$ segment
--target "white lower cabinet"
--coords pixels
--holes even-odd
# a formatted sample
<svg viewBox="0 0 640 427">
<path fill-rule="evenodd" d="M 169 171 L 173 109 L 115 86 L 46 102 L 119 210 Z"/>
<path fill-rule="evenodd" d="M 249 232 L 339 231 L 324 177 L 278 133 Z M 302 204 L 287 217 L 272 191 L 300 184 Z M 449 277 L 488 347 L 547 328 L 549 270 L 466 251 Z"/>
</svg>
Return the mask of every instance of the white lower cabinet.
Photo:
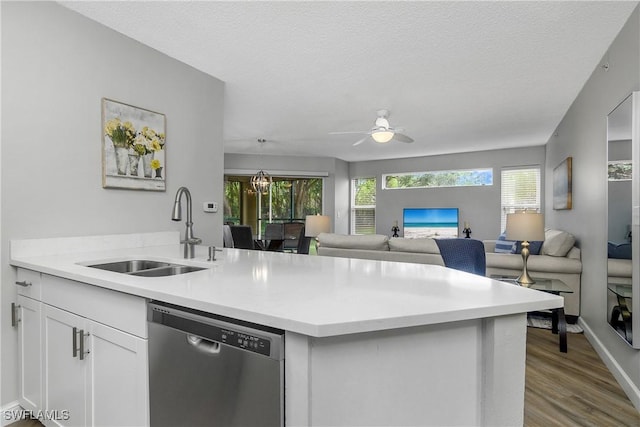
<svg viewBox="0 0 640 427">
<path fill-rule="evenodd" d="M 17 306 L 14 314 L 18 331 L 20 388 L 19 393 L 19 403 L 26 410 L 36 411 L 42 407 L 42 374 L 41 303 L 33 299 L 19 295 L 17 299 Z"/>
<path fill-rule="evenodd" d="M 45 378 L 44 408 L 49 413 L 57 415 L 50 425 L 71 426 L 127 426 L 148 424 L 146 407 L 147 373 L 147 346 L 145 340 L 91 320 L 45 304 L 43 317 Z"/>
<path fill-rule="evenodd" d="M 146 303 L 144 299 L 57 277 L 42 275 L 43 290 L 41 300 L 28 297 L 19 291 L 14 314 L 19 340 L 20 386 L 19 402 L 24 409 L 33 411 L 46 426 L 149 426 L 148 357 L 146 333 Z M 18 276 L 25 273 L 18 269 Z"/>
</svg>

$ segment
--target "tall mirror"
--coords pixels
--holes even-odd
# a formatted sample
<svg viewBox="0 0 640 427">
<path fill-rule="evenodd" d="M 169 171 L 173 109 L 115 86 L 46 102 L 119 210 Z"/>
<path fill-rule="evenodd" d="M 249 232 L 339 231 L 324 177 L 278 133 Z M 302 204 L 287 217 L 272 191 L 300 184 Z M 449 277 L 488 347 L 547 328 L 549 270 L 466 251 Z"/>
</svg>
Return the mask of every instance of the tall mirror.
<svg viewBox="0 0 640 427">
<path fill-rule="evenodd" d="M 639 237 L 633 230 L 634 176 L 638 174 L 634 169 L 634 147 L 637 143 L 633 137 L 635 103 L 638 95 L 634 93 L 628 97 L 608 115 L 607 128 L 608 193 L 607 200 L 608 209 L 607 276 L 607 320 L 614 330 L 628 343 L 636 348 L 640 348 L 640 327 L 634 327 L 633 309 L 634 303 L 634 288 L 633 255 L 638 256 L 638 251 L 633 250 L 633 239 Z"/>
</svg>

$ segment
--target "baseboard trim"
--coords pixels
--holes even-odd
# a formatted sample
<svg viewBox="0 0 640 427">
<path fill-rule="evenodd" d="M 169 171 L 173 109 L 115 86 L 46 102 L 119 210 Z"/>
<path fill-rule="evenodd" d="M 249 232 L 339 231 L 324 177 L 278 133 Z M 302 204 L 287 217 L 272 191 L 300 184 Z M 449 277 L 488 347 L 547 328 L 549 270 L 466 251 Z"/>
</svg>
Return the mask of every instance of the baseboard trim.
<svg viewBox="0 0 640 427">
<path fill-rule="evenodd" d="M 15 418 L 13 414 L 17 415 L 18 414 L 22 414 L 23 409 L 20 405 L 18 401 L 13 401 L 1 407 L 0 410 L 1 417 L 0 422 L 0 426 L 4 427 L 9 425 L 19 420 L 19 418 Z"/>
<path fill-rule="evenodd" d="M 634 384 L 626 373 L 603 344 L 586 322 L 581 318 L 579 318 L 578 323 L 583 329 L 586 337 L 620 385 L 636 409 L 640 412 L 640 389 Z"/>
</svg>

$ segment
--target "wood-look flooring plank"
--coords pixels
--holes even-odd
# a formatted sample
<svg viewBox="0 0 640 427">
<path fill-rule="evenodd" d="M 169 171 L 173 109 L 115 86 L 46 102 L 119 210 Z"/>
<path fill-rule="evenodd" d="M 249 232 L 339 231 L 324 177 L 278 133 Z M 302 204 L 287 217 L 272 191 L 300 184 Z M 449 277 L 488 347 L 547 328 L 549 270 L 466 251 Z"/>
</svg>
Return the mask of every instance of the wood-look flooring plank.
<svg viewBox="0 0 640 427">
<path fill-rule="evenodd" d="M 568 334 L 568 353 L 558 352 L 558 337 L 548 330 L 529 327 L 527 337 L 527 357 L 525 391 L 525 426 L 531 427 L 546 426 L 640 426 L 640 414 L 633 406 L 621 388 L 583 334 Z"/>
</svg>

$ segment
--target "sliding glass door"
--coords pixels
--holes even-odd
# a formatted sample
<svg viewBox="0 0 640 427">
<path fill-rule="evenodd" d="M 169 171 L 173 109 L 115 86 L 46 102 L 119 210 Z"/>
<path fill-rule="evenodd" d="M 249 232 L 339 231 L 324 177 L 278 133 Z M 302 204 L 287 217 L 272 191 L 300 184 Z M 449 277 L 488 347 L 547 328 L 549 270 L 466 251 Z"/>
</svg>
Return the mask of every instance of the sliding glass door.
<svg viewBox="0 0 640 427">
<path fill-rule="evenodd" d="M 251 187 L 248 176 L 225 176 L 224 222 L 227 223 L 251 225 L 255 232 L 263 233 L 267 223 L 276 222 L 304 222 L 306 215 L 322 214 L 323 178 L 305 178 L 273 177 L 273 183 L 266 192 L 255 192 Z"/>
</svg>

